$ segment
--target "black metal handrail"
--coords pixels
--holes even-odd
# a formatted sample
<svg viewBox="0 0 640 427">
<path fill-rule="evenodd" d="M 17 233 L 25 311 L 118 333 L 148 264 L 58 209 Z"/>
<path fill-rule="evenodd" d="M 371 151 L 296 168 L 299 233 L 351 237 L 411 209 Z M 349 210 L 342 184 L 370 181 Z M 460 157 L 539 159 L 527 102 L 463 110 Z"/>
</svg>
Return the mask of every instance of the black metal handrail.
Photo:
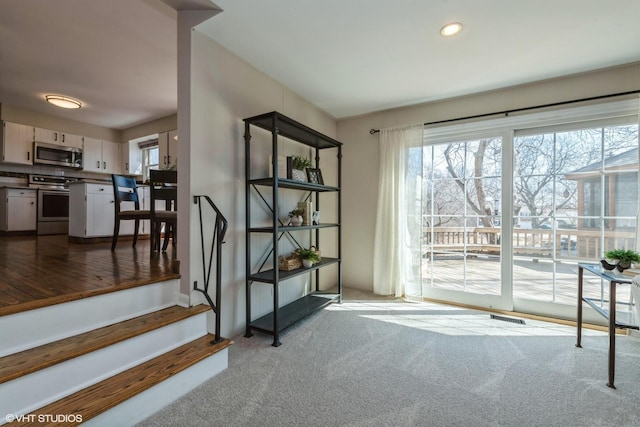
<svg viewBox="0 0 640 427">
<path fill-rule="evenodd" d="M 215 338 L 213 343 L 221 342 L 222 338 L 220 334 L 220 329 L 221 281 L 221 249 L 228 226 L 228 222 L 222 213 L 209 197 L 205 195 L 198 195 L 193 196 L 194 204 L 198 205 L 200 224 L 203 272 L 204 276 L 204 289 L 198 288 L 198 282 L 194 280 L 194 290 L 202 293 L 215 314 Z M 204 230 L 202 216 L 202 206 L 201 201 L 202 197 L 206 200 L 211 208 L 215 211 L 216 216 L 214 230 L 212 236 L 211 250 L 209 255 L 208 266 L 205 251 Z M 210 281 L 213 257 L 214 252 L 216 253 L 215 294 L 215 305 L 208 292 Z"/>
</svg>

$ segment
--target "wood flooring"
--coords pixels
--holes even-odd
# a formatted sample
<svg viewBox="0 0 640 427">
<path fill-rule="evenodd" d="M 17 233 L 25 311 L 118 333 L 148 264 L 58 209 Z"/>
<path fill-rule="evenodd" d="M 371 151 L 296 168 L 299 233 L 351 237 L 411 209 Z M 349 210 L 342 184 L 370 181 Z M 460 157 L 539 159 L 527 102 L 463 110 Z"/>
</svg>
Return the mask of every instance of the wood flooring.
<svg viewBox="0 0 640 427">
<path fill-rule="evenodd" d="M 66 234 L 52 236 L 0 236 L 0 316 L 129 288 L 180 277 L 173 270 L 172 247 L 165 253 L 150 257 L 150 244 L 148 240 L 139 240 L 135 248 L 131 246 L 131 240 L 119 241 L 116 251 L 110 252 L 110 242 L 84 244 L 70 243 Z"/>
</svg>

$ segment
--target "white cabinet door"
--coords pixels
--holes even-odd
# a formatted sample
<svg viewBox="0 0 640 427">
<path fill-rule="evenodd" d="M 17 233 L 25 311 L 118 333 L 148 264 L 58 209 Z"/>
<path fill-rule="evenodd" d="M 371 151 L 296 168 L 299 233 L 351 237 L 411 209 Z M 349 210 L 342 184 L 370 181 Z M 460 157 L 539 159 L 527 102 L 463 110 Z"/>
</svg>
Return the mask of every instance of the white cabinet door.
<svg viewBox="0 0 640 427">
<path fill-rule="evenodd" d="M 178 130 L 160 133 L 158 138 L 159 152 L 159 165 L 160 169 L 177 168 L 177 156 Z"/>
<path fill-rule="evenodd" d="M 169 131 L 167 140 L 168 150 L 168 157 L 167 162 L 168 168 L 173 168 L 173 169 L 177 168 L 178 156 L 178 130 Z"/>
<path fill-rule="evenodd" d="M 36 141 L 79 148 L 82 148 L 83 144 L 82 138 L 81 136 L 55 130 L 45 129 L 36 127 L 34 132 Z"/>
<path fill-rule="evenodd" d="M 27 190 L 9 189 L 7 192 L 7 231 L 31 231 L 36 230 L 37 209 L 36 202 L 36 190 Z"/>
<path fill-rule="evenodd" d="M 129 142 L 121 145 L 121 169 L 124 174 L 137 175 L 142 175 L 142 151 L 139 147 L 138 144 Z"/>
<path fill-rule="evenodd" d="M 112 174 L 119 174 L 120 146 L 121 144 L 109 141 L 103 140 L 102 143 L 102 172 Z"/>
<path fill-rule="evenodd" d="M 8 122 L 3 122 L 2 137 L 2 158 L 3 162 L 32 165 L 32 153 L 34 133 L 34 128 L 30 126 Z"/>
<path fill-rule="evenodd" d="M 83 160 L 83 171 L 102 172 L 102 141 L 96 138 L 84 137 Z"/>
<path fill-rule="evenodd" d="M 109 186 L 95 185 L 88 184 L 86 196 L 86 237 L 96 237 L 113 236 L 113 231 L 115 213 L 113 191 L 109 191 Z"/>
<path fill-rule="evenodd" d="M 112 234 L 113 226 L 113 204 L 114 202 L 112 194 L 108 193 L 105 186 L 101 186 L 87 185 L 86 202 L 86 237 L 92 237 L 105 236 Z"/>
<path fill-rule="evenodd" d="M 94 138 L 84 137 L 83 164 L 83 170 L 87 171 L 112 174 L 113 173 L 117 174 L 120 173 L 119 165 L 120 153 L 120 144 L 111 141 L 101 140 Z"/>
</svg>

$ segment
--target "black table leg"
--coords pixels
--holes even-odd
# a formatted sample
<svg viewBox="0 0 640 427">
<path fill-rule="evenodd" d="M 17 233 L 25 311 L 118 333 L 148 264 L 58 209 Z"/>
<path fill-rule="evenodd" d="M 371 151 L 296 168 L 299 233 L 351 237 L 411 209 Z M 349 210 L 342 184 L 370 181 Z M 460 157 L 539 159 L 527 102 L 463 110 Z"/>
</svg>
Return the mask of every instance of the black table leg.
<svg viewBox="0 0 640 427">
<path fill-rule="evenodd" d="M 609 316 L 609 340 L 608 371 L 609 380 L 607 384 L 608 387 L 615 389 L 614 383 L 615 367 L 615 341 L 616 307 L 616 281 L 610 281 L 610 293 Z"/>
<path fill-rule="evenodd" d="M 578 288 L 577 311 L 577 340 L 576 347 L 581 348 L 582 324 L 582 317 L 583 309 L 582 305 L 583 291 L 583 268 L 579 266 L 578 275 Z"/>
</svg>

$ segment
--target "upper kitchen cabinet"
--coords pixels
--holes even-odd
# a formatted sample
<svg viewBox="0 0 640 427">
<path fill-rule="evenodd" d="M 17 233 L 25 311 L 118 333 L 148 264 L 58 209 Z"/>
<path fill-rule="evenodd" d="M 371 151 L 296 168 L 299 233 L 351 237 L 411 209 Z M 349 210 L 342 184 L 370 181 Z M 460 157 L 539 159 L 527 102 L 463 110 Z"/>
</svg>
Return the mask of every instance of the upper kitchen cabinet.
<svg viewBox="0 0 640 427">
<path fill-rule="evenodd" d="M 141 148 L 135 142 L 123 143 L 121 149 L 121 169 L 123 174 L 138 175 L 143 175 L 143 156 Z"/>
<path fill-rule="evenodd" d="M 160 133 L 158 138 L 160 169 L 173 169 L 177 168 L 178 136 L 178 130 Z"/>
<path fill-rule="evenodd" d="M 120 159 L 120 144 L 114 142 L 87 137 L 84 137 L 83 164 L 83 170 L 86 171 L 104 173 L 110 174 L 115 173 L 120 173 L 119 165 Z"/>
<path fill-rule="evenodd" d="M 32 153 L 34 134 L 34 127 L 10 122 L 2 122 L 2 131 L 0 137 L 0 143 L 2 147 L 2 161 L 8 163 L 25 164 L 32 165 Z"/>
<path fill-rule="evenodd" d="M 80 148 L 84 147 L 83 146 L 83 140 L 82 136 L 70 134 L 69 133 L 46 129 L 39 128 L 35 127 L 35 141 Z"/>
</svg>

